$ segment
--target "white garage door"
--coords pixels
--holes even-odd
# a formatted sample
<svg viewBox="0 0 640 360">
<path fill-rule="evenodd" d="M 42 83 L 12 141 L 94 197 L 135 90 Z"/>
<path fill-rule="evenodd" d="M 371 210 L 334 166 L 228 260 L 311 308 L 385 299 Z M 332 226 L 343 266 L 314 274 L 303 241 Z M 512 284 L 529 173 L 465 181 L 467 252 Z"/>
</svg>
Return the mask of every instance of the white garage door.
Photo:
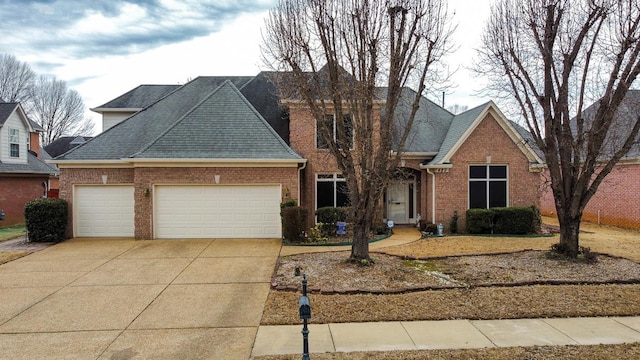
<svg viewBox="0 0 640 360">
<path fill-rule="evenodd" d="M 87 186 L 83 185 L 75 187 L 74 196 L 74 209 L 73 207 L 75 234 L 76 237 L 134 237 L 134 186 L 128 186 L 111 185 Z"/>
<path fill-rule="evenodd" d="M 281 238 L 281 225 L 280 214 L 281 191 L 279 185 L 246 185 L 232 186 L 214 185 L 174 186 L 163 185 L 155 187 L 154 204 L 155 238 Z"/>
</svg>

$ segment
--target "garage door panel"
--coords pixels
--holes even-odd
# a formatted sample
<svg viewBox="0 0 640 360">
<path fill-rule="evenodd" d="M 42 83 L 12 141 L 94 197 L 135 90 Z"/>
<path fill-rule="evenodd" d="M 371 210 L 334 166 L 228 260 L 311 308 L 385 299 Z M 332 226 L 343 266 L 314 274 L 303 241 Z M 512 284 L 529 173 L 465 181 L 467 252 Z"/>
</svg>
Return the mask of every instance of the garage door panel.
<svg viewBox="0 0 640 360">
<path fill-rule="evenodd" d="M 75 236 L 82 237 L 134 237 L 134 186 L 108 186 L 75 186 L 74 194 Z"/>
<path fill-rule="evenodd" d="M 281 238 L 280 211 L 281 191 L 279 185 L 242 185 L 238 186 L 218 185 L 157 185 L 154 192 L 154 221 L 155 237 L 160 238 L 241 238 L 245 237 L 262 238 Z"/>
</svg>

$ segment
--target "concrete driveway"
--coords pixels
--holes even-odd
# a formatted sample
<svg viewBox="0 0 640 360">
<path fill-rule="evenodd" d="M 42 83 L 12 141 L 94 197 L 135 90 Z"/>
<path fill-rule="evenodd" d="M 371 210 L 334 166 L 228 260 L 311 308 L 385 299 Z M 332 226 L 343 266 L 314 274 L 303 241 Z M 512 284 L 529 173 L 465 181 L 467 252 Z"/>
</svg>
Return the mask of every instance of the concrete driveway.
<svg viewBox="0 0 640 360">
<path fill-rule="evenodd" d="M 280 241 L 262 239 L 141 241 L 109 239 L 73 239 L 0 266 L 0 358 L 25 359 L 244 359 L 249 358 L 268 292 L 270 280 L 281 245 Z"/>
</svg>

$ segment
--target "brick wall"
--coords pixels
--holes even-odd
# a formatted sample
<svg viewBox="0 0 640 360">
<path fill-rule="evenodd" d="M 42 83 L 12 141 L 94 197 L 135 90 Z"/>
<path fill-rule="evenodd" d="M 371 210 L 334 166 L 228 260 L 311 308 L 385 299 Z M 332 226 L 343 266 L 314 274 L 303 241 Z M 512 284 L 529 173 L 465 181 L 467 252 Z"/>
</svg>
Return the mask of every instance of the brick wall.
<svg viewBox="0 0 640 360">
<path fill-rule="evenodd" d="M 529 171 L 529 162 L 527 158 L 496 121 L 491 114 L 488 114 L 450 160 L 453 166 L 448 172 L 435 173 L 436 189 L 436 223 L 442 223 L 447 230 L 454 211 L 457 210 L 459 215 L 458 230 L 463 231 L 465 227 L 465 213 L 468 208 L 468 179 L 469 165 L 479 165 L 488 164 L 487 157 L 491 156 L 490 163 L 496 165 L 508 165 L 508 206 L 527 206 L 539 204 L 539 173 Z M 428 193 L 427 219 L 431 221 L 431 185 L 432 177 L 428 175 L 426 189 Z"/>
<path fill-rule="evenodd" d="M 640 229 L 640 164 L 619 164 L 607 176 L 587 205 L 583 214 L 583 220 L 590 222 L 636 229 Z M 548 175 L 542 176 L 543 188 L 541 203 L 541 211 L 544 215 L 555 216 L 556 211 L 552 193 L 549 185 L 544 185 L 548 180 Z"/>
<path fill-rule="evenodd" d="M 73 237 L 73 185 L 77 185 L 81 184 L 88 185 L 99 185 L 103 184 L 102 175 L 107 175 L 107 184 L 134 184 L 134 169 L 130 168 L 114 168 L 80 169 L 70 169 L 60 168 L 59 189 L 59 198 L 66 200 L 69 204 L 69 208 L 67 232 L 67 237 Z"/>
<path fill-rule="evenodd" d="M 71 205 L 73 192 L 72 184 L 102 184 L 102 175 L 106 174 L 108 178 L 107 184 L 133 184 L 135 200 L 135 239 L 151 239 L 153 227 L 153 193 L 153 184 L 215 184 L 215 175 L 220 175 L 220 184 L 282 184 L 282 200 L 297 199 L 298 195 L 298 171 L 296 167 L 286 168 L 225 168 L 203 167 L 159 168 L 113 169 L 61 169 L 61 182 L 60 197 L 66 199 Z M 69 229 L 72 229 L 72 216 L 70 213 L 69 222 Z M 151 191 L 150 196 L 145 196 L 145 188 Z"/>
<path fill-rule="evenodd" d="M 42 197 L 45 192 L 45 187 L 42 185 L 48 181 L 48 177 L 0 177 L 0 209 L 3 209 L 5 213 L 5 220 L 0 221 L 0 226 L 5 226 L 25 223 L 24 212 L 24 207 L 27 202 Z"/>
<path fill-rule="evenodd" d="M 300 205 L 306 207 L 309 212 L 308 224 L 313 224 L 315 220 L 314 212 L 316 208 L 315 194 L 316 188 L 315 184 L 316 178 L 316 174 L 323 173 L 341 173 L 334 157 L 329 150 L 320 150 L 316 149 L 316 122 L 311 112 L 305 104 L 289 104 L 290 132 L 290 146 L 299 154 L 307 160 L 307 165 L 303 172 L 304 174 L 301 185 L 302 193 L 300 201 Z M 374 116 L 379 117 L 379 109 L 376 109 Z"/>
</svg>

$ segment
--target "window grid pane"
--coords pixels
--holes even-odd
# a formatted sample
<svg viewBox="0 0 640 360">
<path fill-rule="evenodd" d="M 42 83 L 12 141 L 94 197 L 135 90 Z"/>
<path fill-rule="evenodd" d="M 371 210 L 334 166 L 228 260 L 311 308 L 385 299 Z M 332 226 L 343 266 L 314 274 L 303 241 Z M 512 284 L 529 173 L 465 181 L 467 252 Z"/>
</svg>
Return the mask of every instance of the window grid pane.
<svg viewBox="0 0 640 360">
<path fill-rule="evenodd" d="M 10 144 L 10 156 L 13 157 L 19 157 L 19 144 Z"/>
<path fill-rule="evenodd" d="M 507 169 L 507 165 L 486 165 L 482 166 L 469 166 L 469 208 L 481 208 L 506 207 L 508 202 Z"/>
</svg>

